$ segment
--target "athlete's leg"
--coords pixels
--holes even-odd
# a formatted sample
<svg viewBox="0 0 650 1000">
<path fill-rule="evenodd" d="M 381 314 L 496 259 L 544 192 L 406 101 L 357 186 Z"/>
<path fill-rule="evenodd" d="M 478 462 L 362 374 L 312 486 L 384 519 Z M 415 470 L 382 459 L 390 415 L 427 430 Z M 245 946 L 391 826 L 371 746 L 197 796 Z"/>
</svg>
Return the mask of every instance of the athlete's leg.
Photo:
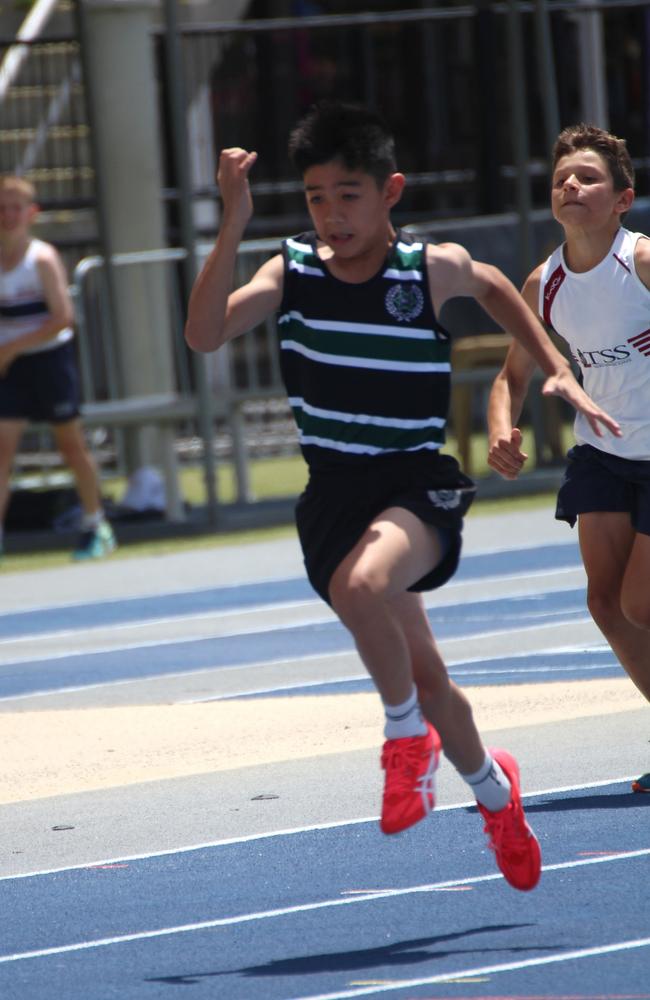
<svg viewBox="0 0 650 1000">
<path fill-rule="evenodd" d="M 472 774 L 480 769 L 485 759 L 485 749 L 475 724 L 470 702 L 462 691 L 449 676 L 431 629 L 422 598 L 415 593 L 403 593 L 391 599 L 390 604 L 406 638 L 409 651 L 412 674 L 417 688 L 420 705 L 425 716 L 434 726 L 440 735 L 446 756 L 461 774 Z"/>
<path fill-rule="evenodd" d="M 647 632 L 650 640 L 650 535 L 637 532 L 634 541 L 623 579 L 621 594 L 621 604 L 623 612 L 630 623 Z M 647 668 L 650 675 L 650 661 Z"/>
<path fill-rule="evenodd" d="M 334 609 L 353 636 L 361 658 L 372 677 L 385 706 L 393 706 L 405 703 L 416 685 L 419 703 L 424 715 L 439 732 L 447 756 L 462 774 L 471 774 L 480 769 L 485 760 L 485 751 L 474 722 L 470 705 L 466 697 L 450 679 L 432 633 L 422 600 L 418 595 L 406 591 L 407 587 L 431 571 L 442 555 L 438 532 L 402 508 L 391 508 L 378 517 L 333 575 L 329 592 Z"/>
<path fill-rule="evenodd" d="M 65 463 L 74 475 L 82 508 L 85 515 L 94 515 L 101 511 L 102 505 L 97 468 L 86 442 L 81 420 L 77 419 L 52 425 L 52 430 L 57 447 Z"/>
<path fill-rule="evenodd" d="M 529 889 L 538 883 L 542 858 L 538 843 L 526 822 L 521 804 L 517 763 L 504 751 L 487 754 L 476 729 L 468 701 L 462 692 L 451 682 L 432 635 L 421 599 L 406 589 L 435 568 L 443 555 L 439 533 L 402 508 L 390 508 L 377 518 L 331 577 L 329 594 L 332 606 L 354 637 L 357 648 L 387 707 L 400 704 L 407 709 L 416 683 L 420 707 L 433 727 L 423 735 L 386 739 L 381 763 L 386 773 L 381 823 L 384 833 L 397 833 L 426 816 L 436 802 L 433 783 L 440 745 L 439 732 L 446 753 L 474 791 L 497 862 L 506 879 L 518 889 Z"/>
<path fill-rule="evenodd" d="M 541 871 L 541 850 L 533 832 L 527 823 L 521 802 L 518 763 L 508 752 L 503 750 L 486 751 L 475 725 L 470 704 L 464 694 L 449 677 L 430 630 L 421 599 L 411 600 L 415 595 L 407 594 L 395 598 L 396 611 L 408 637 L 414 673 L 424 714 L 433 724 L 441 736 L 445 753 L 476 796 L 479 811 L 485 822 L 484 829 L 501 871 L 511 885 L 520 890 L 530 890 L 538 883 Z"/>
<path fill-rule="evenodd" d="M 333 607 L 354 638 L 359 653 L 382 699 L 386 716 L 385 741 L 381 759 L 385 779 L 380 826 L 385 834 L 398 833 L 424 818 L 436 804 L 434 780 L 440 753 L 440 736 L 423 718 L 414 681 L 409 643 L 399 611 L 392 599 L 435 568 L 443 555 L 438 533 L 405 509 L 393 507 L 379 515 L 335 571 L 330 581 L 329 596 Z"/>
<path fill-rule="evenodd" d="M 631 524 L 629 514 L 616 512 L 596 512 L 579 515 L 579 541 L 588 581 L 587 603 L 591 614 L 629 676 L 646 698 L 650 701 L 650 631 L 633 624 L 626 616 L 626 612 L 633 618 L 638 615 L 638 598 L 647 600 L 649 572 L 650 537 L 637 535 Z M 646 588 L 634 596 L 633 586 Z"/>
<path fill-rule="evenodd" d="M 409 647 L 402 623 L 391 600 L 428 573 L 439 563 L 442 553 L 438 532 L 405 509 L 393 507 L 379 515 L 335 571 L 330 581 L 329 594 L 332 606 L 343 623 L 353 635 L 360 657 L 371 675 L 384 702 L 393 706 L 404 702 L 412 692 L 413 676 Z"/>
<path fill-rule="evenodd" d="M 9 500 L 10 490 L 10 481 L 13 464 L 18 446 L 26 425 L 26 421 L 2 419 L 0 423 L 0 531 L 5 518 Z"/>
</svg>

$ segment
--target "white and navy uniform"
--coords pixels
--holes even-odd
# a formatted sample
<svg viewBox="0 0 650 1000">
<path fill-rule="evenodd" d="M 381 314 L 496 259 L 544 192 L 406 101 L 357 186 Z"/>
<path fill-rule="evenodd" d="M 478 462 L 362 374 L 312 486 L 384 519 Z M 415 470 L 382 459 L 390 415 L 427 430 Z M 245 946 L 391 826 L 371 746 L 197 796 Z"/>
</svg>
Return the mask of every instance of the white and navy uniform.
<svg viewBox="0 0 650 1000">
<path fill-rule="evenodd" d="M 390 506 L 406 507 L 423 520 L 439 527 L 450 545 L 441 565 L 410 589 L 422 590 L 441 585 L 455 570 L 458 561 L 463 514 L 474 496 L 474 486 L 450 456 L 442 455 L 450 392 L 450 336 L 434 314 L 428 285 L 425 244 L 399 231 L 379 272 L 367 282 L 351 283 L 336 279 L 318 254 L 316 233 L 306 233 L 283 241 L 284 292 L 277 319 L 282 374 L 298 430 L 300 446 L 309 467 L 310 479 L 295 512 L 309 580 L 326 601 L 332 573 L 378 513 Z"/>
<path fill-rule="evenodd" d="M 63 422 L 77 416 L 79 411 L 77 370 L 72 341 L 74 336 L 72 328 L 64 328 L 49 340 L 28 348 L 13 361 L 4 377 L 0 378 L 0 419 L 27 419 L 36 421 Z M 39 252 L 43 246 L 42 241 L 33 238 L 20 262 L 8 272 L 0 268 L 0 346 L 38 329 L 47 319 L 49 314 L 37 263 Z"/>
<path fill-rule="evenodd" d="M 620 227 L 607 254 L 602 261 L 588 272 L 577 273 L 570 270 L 565 259 L 564 246 L 559 246 L 544 264 L 541 276 L 539 298 L 539 314 L 568 344 L 584 389 L 591 398 L 621 425 L 622 437 L 615 437 L 604 429 L 602 437 L 597 436 L 582 413 L 576 415 L 574 428 L 577 445 L 569 454 L 568 482 L 561 487 L 558 516 L 573 523 L 577 514 L 597 510 L 629 510 L 638 529 L 650 533 L 650 494 L 644 499 L 646 489 L 650 492 L 650 292 L 637 275 L 634 260 L 635 246 L 644 235 Z M 646 483 L 639 497 L 629 482 L 630 476 Z M 604 482 L 597 479 L 597 469 L 602 471 Z M 585 472 L 584 488 L 577 488 Z M 641 511 L 648 502 L 647 516 Z M 593 467 L 587 476 L 587 462 Z"/>
</svg>

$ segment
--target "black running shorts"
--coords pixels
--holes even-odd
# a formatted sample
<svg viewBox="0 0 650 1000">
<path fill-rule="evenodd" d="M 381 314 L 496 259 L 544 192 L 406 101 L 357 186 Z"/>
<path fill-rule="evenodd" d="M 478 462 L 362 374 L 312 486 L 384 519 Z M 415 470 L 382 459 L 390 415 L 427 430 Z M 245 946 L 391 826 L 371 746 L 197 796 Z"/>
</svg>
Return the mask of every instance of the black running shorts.
<svg viewBox="0 0 650 1000">
<path fill-rule="evenodd" d="M 574 526 L 579 514 L 598 512 L 622 512 L 630 514 L 632 525 L 637 532 L 650 535 L 650 461 L 635 461 L 610 454 L 588 445 L 575 445 L 568 453 L 568 464 L 558 493 L 555 517 Z"/>
<path fill-rule="evenodd" d="M 476 488 L 472 480 L 462 473 L 455 458 L 437 454 L 424 456 L 400 455 L 383 456 L 353 466 L 312 472 L 307 486 L 296 505 L 296 522 L 308 577 L 316 592 L 329 604 L 329 584 L 332 574 L 363 535 L 370 524 L 382 511 L 395 506 L 409 510 L 424 522 L 440 529 L 444 554 L 440 563 L 408 589 L 417 592 L 438 588 L 456 572 L 461 550 L 463 518 L 475 495 Z"/>
<path fill-rule="evenodd" d="M 34 422 L 61 423 L 74 419 L 79 415 L 79 382 L 74 345 L 71 340 L 60 346 L 36 353 L 19 355 L 10 365 L 4 377 L 0 377 L 0 419 L 25 420 Z"/>
</svg>

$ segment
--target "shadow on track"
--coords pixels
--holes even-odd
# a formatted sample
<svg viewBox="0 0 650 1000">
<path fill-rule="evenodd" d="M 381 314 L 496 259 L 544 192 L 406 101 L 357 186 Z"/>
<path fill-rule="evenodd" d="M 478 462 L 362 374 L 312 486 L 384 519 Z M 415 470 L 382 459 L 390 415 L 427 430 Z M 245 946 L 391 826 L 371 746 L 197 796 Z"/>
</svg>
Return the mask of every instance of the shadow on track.
<svg viewBox="0 0 650 1000">
<path fill-rule="evenodd" d="M 188 985 L 209 978 L 228 975 L 239 975 L 251 977 L 301 975 L 371 969 L 378 967 L 404 966 L 441 959 L 463 954 L 509 953 L 556 951 L 562 944 L 537 947 L 531 945 L 509 946 L 496 943 L 491 947 L 457 948 L 442 950 L 430 950 L 445 942 L 459 941 L 474 935 L 506 932 L 536 926 L 530 923 L 490 925 L 447 934 L 395 942 L 380 947 L 331 953 L 306 955 L 275 960 L 261 965 L 225 970 L 181 974 L 177 976 L 157 977 L 150 978 L 145 981 L 181 985 Z"/>
<path fill-rule="evenodd" d="M 553 812 L 606 809 L 630 809 L 650 807 L 650 795 L 636 794 L 629 792 L 614 794 L 601 794 L 580 796 L 564 799 L 556 799 L 545 802 L 526 804 L 526 813 Z"/>
</svg>

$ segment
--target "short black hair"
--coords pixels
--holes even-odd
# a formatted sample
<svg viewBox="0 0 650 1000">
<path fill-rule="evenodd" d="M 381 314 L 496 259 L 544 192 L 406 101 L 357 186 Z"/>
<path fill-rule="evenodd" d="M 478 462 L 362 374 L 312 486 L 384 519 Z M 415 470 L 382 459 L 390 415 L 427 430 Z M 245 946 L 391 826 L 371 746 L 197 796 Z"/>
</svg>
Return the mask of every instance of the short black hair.
<svg viewBox="0 0 650 1000">
<path fill-rule="evenodd" d="M 289 157 L 302 176 L 311 166 L 323 164 L 338 159 L 349 169 L 362 171 L 372 176 L 380 187 L 388 177 L 396 171 L 395 146 L 393 135 L 381 117 L 376 113 L 362 105 L 324 100 L 312 106 L 291 132 L 289 143 Z"/>
</svg>

